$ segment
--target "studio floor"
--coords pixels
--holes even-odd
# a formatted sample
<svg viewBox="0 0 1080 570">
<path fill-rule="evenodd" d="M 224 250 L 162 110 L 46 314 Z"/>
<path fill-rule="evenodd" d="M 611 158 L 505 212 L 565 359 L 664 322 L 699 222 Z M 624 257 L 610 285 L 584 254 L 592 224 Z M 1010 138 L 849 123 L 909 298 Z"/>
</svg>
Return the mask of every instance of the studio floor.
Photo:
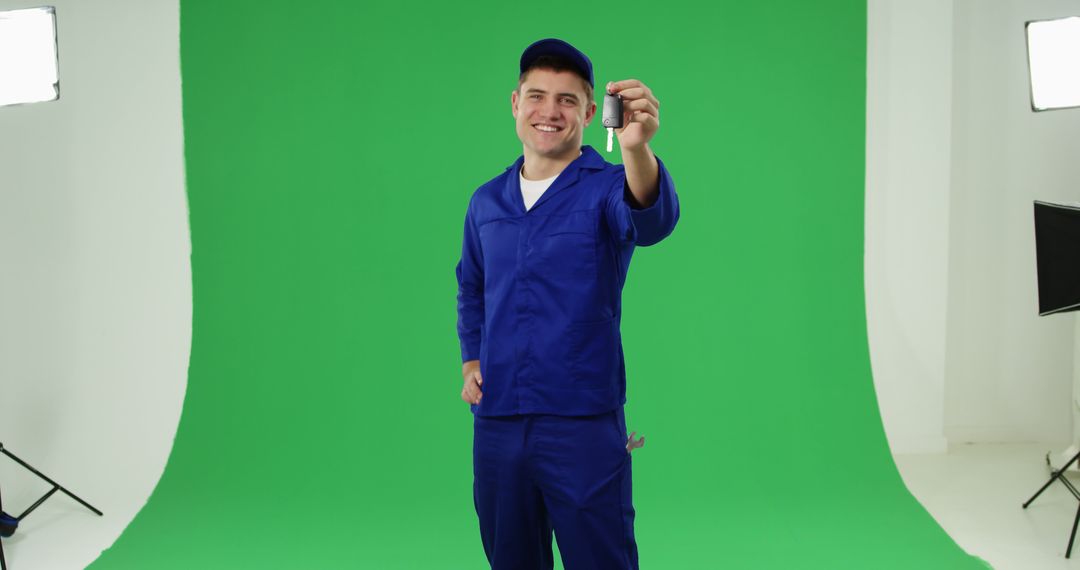
<svg viewBox="0 0 1080 570">
<path fill-rule="evenodd" d="M 1080 569 L 1080 536 L 1070 559 L 1064 557 L 1069 535 L 1078 503 L 1063 485 L 1056 482 L 1025 510 L 1020 507 L 1050 477 L 1045 461 L 1047 451 L 1061 451 L 1054 446 L 1043 444 L 975 444 L 955 447 L 947 454 L 897 455 L 896 462 L 908 487 L 939 523 L 966 551 L 987 561 L 998 570 Z M 1080 486 L 1080 480 L 1073 475 L 1071 480 Z"/>
<path fill-rule="evenodd" d="M 1049 476 L 1043 456 L 1054 446 L 1035 444 L 979 444 L 953 448 L 948 454 L 900 455 L 895 458 L 907 485 L 932 515 L 967 552 L 982 558 L 998 570 L 1080 569 L 1080 539 L 1075 549 L 1073 559 L 1065 560 L 1064 554 L 1078 502 L 1057 482 L 1025 511 L 1020 505 L 1037 490 Z M 39 568 L 78 568 L 85 564 L 94 541 L 111 540 L 115 531 L 65 498 L 52 498 L 20 528 L 20 535 L 5 541 L 8 562 L 13 570 Z M 27 500 L 33 496 L 27 488 Z"/>
</svg>

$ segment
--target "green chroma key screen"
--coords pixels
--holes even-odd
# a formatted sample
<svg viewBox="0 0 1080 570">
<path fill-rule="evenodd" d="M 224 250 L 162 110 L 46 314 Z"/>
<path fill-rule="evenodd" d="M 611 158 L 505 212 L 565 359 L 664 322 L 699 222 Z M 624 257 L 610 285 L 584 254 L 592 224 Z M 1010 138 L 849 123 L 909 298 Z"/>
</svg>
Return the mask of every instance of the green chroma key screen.
<svg viewBox="0 0 1080 570">
<path fill-rule="evenodd" d="M 456 325 L 456 268 L 467 201 L 476 187 L 503 171 L 522 153 L 509 107 L 522 49 L 543 36 L 564 38 L 591 56 L 598 84 L 634 77 L 649 85 L 661 102 L 661 127 L 651 146 L 673 173 L 683 212 L 676 231 L 659 245 L 636 250 L 624 295 L 623 335 L 628 377 L 628 428 L 646 436 L 647 446 L 633 452 L 636 534 L 642 567 L 653 569 L 768 568 L 984 568 L 951 540 L 906 489 L 891 458 L 878 409 L 869 364 L 863 288 L 866 6 L 862 1 L 620 2 L 605 22 L 603 5 L 570 3 L 204 2 L 181 0 L 181 47 L 187 184 L 193 253 L 194 335 L 186 399 L 172 454 L 155 493 L 122 536 L 91 566 L 94 570 L 222 568 L 476 569 L 486 567 L 472 497 L 472 415 L 460 396 L 462 382 Z M 607 133 L 595 120 L 583 141 L 617 163 L 619 152 L 603 153 Z"/>
</svg>

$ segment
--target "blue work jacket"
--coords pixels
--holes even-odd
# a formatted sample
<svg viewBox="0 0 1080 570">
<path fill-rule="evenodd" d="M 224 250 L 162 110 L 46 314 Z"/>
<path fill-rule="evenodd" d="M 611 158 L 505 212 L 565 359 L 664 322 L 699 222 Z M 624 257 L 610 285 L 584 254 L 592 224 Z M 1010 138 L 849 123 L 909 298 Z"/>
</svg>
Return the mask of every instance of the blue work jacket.
<svg viewBox="0 0 1080 570">
<path fill-rule="evenodd" d="M 456 269 L 458 284 L 458 332 L 463 362 L 479 359 L 483 394 L 480 404 L 469 405 L 475 415 L 494 416 L 534 413 L 562 415 L 590 415 L 613 410 L 625 403 L 625 368 L 620 334 L 621 294 L 635 246 L 654 245 L 672 232 L 680 215 L 678 201 L 672 178 L 659 158 L 659 194 L 654 204 L 641 210 L 631 207 L 624 166 L 608 163 L 590 146 L 582 146 L 582 154 L 567 166 L 527 212 L 524 205 L 519 178 L 523 155 L 503 173 L 478 188 L 471 197 L 465 217 L 462 253 Z"/>
</svg>

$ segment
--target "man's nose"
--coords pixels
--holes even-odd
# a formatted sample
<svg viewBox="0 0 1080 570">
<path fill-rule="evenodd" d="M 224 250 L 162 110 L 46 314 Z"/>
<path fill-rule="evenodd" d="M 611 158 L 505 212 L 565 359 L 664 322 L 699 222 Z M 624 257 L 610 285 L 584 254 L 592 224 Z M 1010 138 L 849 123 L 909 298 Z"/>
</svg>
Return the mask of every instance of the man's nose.
<svg viewBox="0 0 1080 570">
<path fill-rule="evenodd" d="M 561 118 L 561 110 L 556 99 L 550 97 L 543 106 L 543 111 L 546 116 L 552 118 Z"/>
</svg>

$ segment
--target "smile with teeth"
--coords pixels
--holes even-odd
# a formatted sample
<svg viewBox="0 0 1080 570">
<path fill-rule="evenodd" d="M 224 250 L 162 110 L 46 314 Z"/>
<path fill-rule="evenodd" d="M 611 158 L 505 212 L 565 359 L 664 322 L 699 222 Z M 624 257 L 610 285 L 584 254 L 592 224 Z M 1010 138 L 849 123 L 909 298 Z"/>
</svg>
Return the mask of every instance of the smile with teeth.
<svg viewBox="0 0 1080 570">
<path fill-rule="evenodd" d="M 543 132 L 557 132 L 562 130 L 562 128 L 544 124 L 537 124 L 533 127 Z"/>
</svg>

